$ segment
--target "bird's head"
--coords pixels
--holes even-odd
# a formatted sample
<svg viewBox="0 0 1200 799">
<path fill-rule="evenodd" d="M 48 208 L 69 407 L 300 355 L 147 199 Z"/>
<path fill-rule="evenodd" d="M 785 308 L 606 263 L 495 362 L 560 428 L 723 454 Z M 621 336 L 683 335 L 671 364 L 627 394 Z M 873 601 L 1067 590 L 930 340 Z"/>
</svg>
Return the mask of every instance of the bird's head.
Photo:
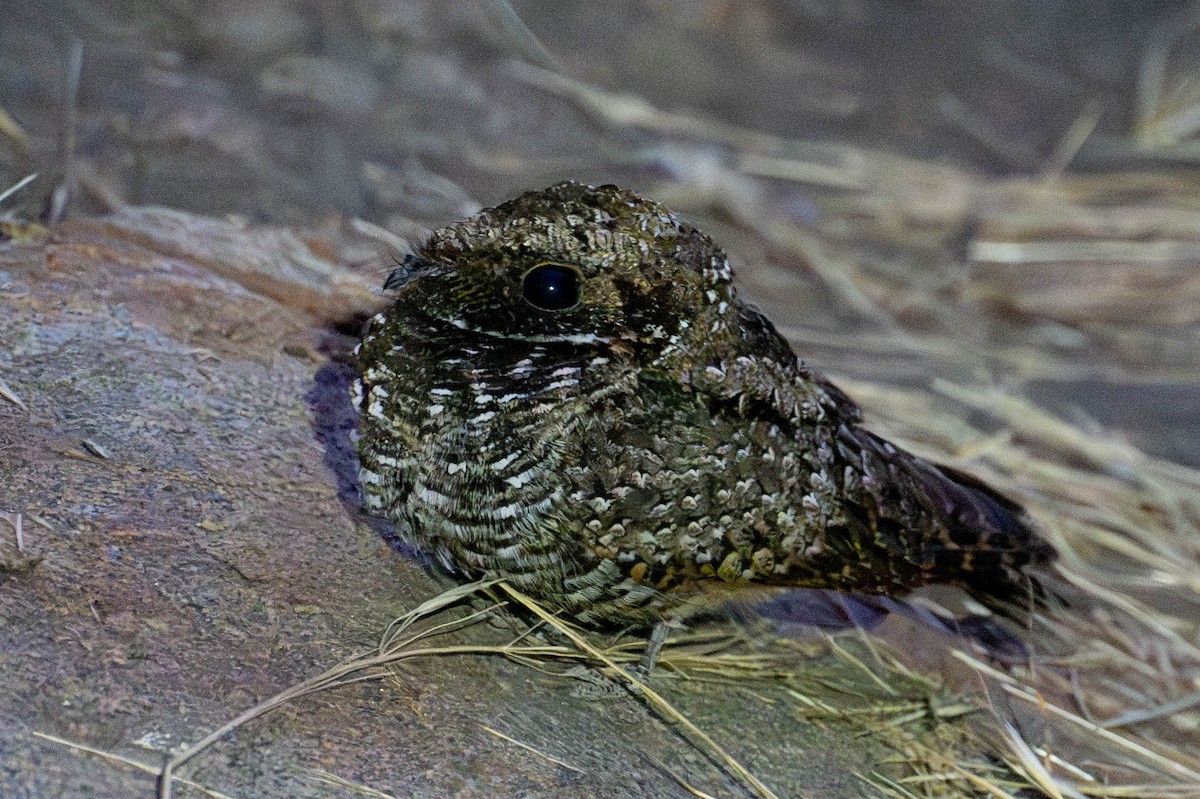
<svg viewBox="0 0 1200 799">
<path fill-rule="evenodd" d="M 611 185 L 596 187 L 567 182 L 525 195 L 438 230 L 388 278 L 387 288 L 399 289 L 402 309 L 482 337 L 529 343 L 556 342 L 588 346 L 616 345 L 651 352 L 687 347 L 694 338 L 709 339 L 729 326 L 725 319 L 733 317 L 734 296 L 727 259 L 708 237 L 681 222 L 663 206 Z"/>
</svg>

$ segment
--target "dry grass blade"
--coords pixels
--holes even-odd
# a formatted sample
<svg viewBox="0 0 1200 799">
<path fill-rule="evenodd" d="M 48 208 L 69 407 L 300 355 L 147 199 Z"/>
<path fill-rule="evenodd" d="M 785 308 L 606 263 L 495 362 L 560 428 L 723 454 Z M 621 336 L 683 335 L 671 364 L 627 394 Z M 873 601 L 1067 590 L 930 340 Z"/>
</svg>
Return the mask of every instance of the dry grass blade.
<svg viewBox="0 0 1200 799">
<path fill-rule="evenodd" d="M 30 152 L 30 136 L 4 108 L 0 106 L 0 136 L 8 140 L 16 153 L 20 158 L 22 163 L 28 163 Z"/>
<path fill-rule="evenodd" d="M 395 619 L 389 624 L 381 638 L 379 649 L 380 654 L 400 648 L 417 639 L 430 636 L 430 631 L 425 631 L 407 639 L 398 641 L 401 635 L 419 621 L 445 609 L 456 605 L 479 592 L 487 589 L 496 584 L 497 580 L 486 580 L 455 586 L 424 602 L 416 608 Z M 457 620 L 447 624 L 454 624 L 461 620 Z"/>
<path fill-rule="evenodd" d="M 487 18 L 495 23 L 495 30 L 511 47 L 512 51 L 531 63 L 552 71 L 561 73 L 565 72 L 563 66 L 535 34 L 529 28 L 517 12 L 507 0 L 476 0 L 476 4 Z"/>
<path fill-rule="evenodd" d="M 1168 71 L 1173 46 L 1200 26 L 1200 6 L 1194 5 L 1180 13 L 1167 16 L 1151 33 L 1150 40 L 1139 69 L 1137 87 L 1138 115 L 1135 137 L 1142 145 L 1157 146 L 1176 143 L 1200 129 L 1200 96 L 1194 88 L 1194 76 L 1184 74 L 1179 85 L 1168 87 Z"/>
<path fill-rule="evenodd" d="M 1043 181 L 1051 181 L 1060 177 L 1094 131 L 1101 120 L 1103 110 L 1100 104 L 1094 100 L 1087 103 L 1084 109 L 1061 138 L 1041 170 L 1040 176 Z"/>
<path fill-rule="evenodd" d="M 11 197 L 38 178 L 38 173 L 32 173 L 23 178 L 2 192 L 0 192 L 0 208 Z"/>
<path fill-rule="evenodd" d="M 1016 799 L 1013 795 L 995 780 L 959 762 L 957 753 L 934 748 L 920 740 L 894 719 L 889 719 L 880 728 L 879 733 L 889 739 L 894 749 L 901 753 L 899 760 L 912 769 L 912 776 L 899 780 L 894 780 L 875 774 L 873 780 L 859 775 L 861 779 L 880 788 L 890 795 L 908 797 L 914 795 L 904 786 L 923 782 L 947 785 L 965 783 L 971 790 L 970 794 L 953 793 L 952 796 L 988 796 L 994 799 Z M 1032 783 L 1022 783 L 1019 787 L 1032 786 Z M 839 710 L 834 712 L 844 716 L 844 711 Z"/>
<path fill-rule="evenodd" d="M 1168 623 L 1170 618 L 1119 592 L 1110 590 L 1069 568 L 1059 568 L 1059 573 L 1069 582 L 1083 589 L 1090 594 L 1105 601 L 1115 608 L 1119 608 L 1146 627 L 1172 642 L 1191 657 L 1200 659 L 1200 648 L 1186 639 Z"/>
<path fill-rule="evenodd" d="M 0 378 L 0 397 L 15 405 L 23 411 L 28 412 L 29 409 L 25 402 Z"/>
<path fill-rule="evenodd" d="M 834 248 L 812 233 L 798 229 L 793 225 L 783 222 L 759 223 L 760 231 L 782 250 L 794 253 L 808 264 L 845 307 L 852 309 L 864 317 L 876 320 L 893 328 L 888 332 L 899 340 L 905 338 L 906 334 L 900 327 L 892 325 L 886 314 L 882 313 L 877 302 L 857 284 L 854 278 L 856 265 L 847 256 L 839 256 Z"/>
<path fill-rule="evenodd" d="M 832 650 L 842 659 L 861 671 L 871 680 L 890 696 L 895 696 L 899 693 L 872 669 L 860 659 L 853 655 L 831 638 L 830 643 Z"/>
<path fill-rule="evenodd" d="M 583 111 L 604 124 L 617 128 L 637 128 L 664 134 L 752 149 L 775 151 L 783 149 L 781 140 L 773 136 L 754 130 L 724 123 L 719 120 L 684 114 L 667 112 L 655 107 L 643 98 L 632 94 L 613 94 L 564 75 L 521 62 L 511 64 L 510 71 L 517 80 L 562 97 L 574 103 Z"/>
<path fill-rule="evenodd" d="M 1083 795 L 1076 791 L 1063 786 L 1051 775 L 1047 771 L 1028 743 L 1024 740 L 1011 723 L 1005 722 L 1004 726 L 1008 743 L 1016 755 L 1018 763 L 1013 765 L 1013 769 L 1024 775 L 1051 799 L 1084 799 Z"/>
<path fill-rule="evenodd" d="M 679 725 L 708 748 L 709 752 L 721 761 L 734 776 L 755 790 L 765 799 L 778 799 L 772 791 L 699 728 L 676 709 L 660 695 L 619 665 L 607 655 L 591 645 L 574 629 L 541 607 L 531 599 L 507 583 L 501 582 L 498 587 L 545 622 L 552 626 L 595 660 L 602 663 L 659 712 Z"/>
<path fill-rule="evenodd" d="M 381 679 L 386 675 L 384 671 L 370 672 L 404 659 L 447 655 L 482 654 L 510 656 L 515 654 L 555 656 L 559 650 L 549 647 L 526 647 L 516 650 L 509 646 L 452 646 L 403 649 L 415 642 L 456 629 L 479 620 L 489 609 L 418 632 L 402 640 L 397 640 L 400 633 L 407 630 L 424 614 L 435 613 L 459 602 L 489 583 L 473 583 L 456 587 L 428 601 L 391 624 L 378 650 L 352 657 L 314 677 L 290 687 L 250 708 L 196 743 L 173 756 L 158 773 L 158 799 L 170 799 L 173 789 L 174 771 L 241 726 L 291 701 L 309 694 L 357 682 Z"/>
<path fill-rule="evenodd" d="M 554 764 L 580 774 L 585 773 L 584 770 L 569 764 L 542 751 L 531 745 L 527 744 L 490 727 L 482 724 L 481 728 L 486 732 L 496 737 L 513 744 L 534 754 Z"/>
<path fill-rule="evenodd" d="M 1011 696 L 1035 705 L 1052 715 L 1070 722 L 1092 735 L 1132 755 L 1178 779 L 1186 780 L 1195 785 L 1200 785 L 1200 772 L 1131 739 L 1106 729 L 1073 713 L 1046 701 L 1043 697 L 1026 689 L 1005 685 L 1004 690 Z"/>
<path fill-rule="evenodd" d="M 160 769 L 130 758 L 71 741 L 60 737 L 45 733 L 34 731 L 32 736 L 39 738 L 80 751 L 129 766 L 151 775 L 156 775 L 160 774 Z M 214 799 L 234 799 L 228 795 L 206 787 L 193 781 L 182 778 L 175 778 L 182 784 L 195 789 Z"/>
<path fill-rule="evenodd" d="M 994 782 L 969 770 L 942 754 L 922 746 L 919 751 L 927 760 L 933 763 L 940 763 L 942 767 L 957 775 L 976 789 L 995 799 L 1016 799 L 1013 795 Z"/>
<path fill-rule="evenodd" d="M 1077 428 L 1058 419 L 1040 408 L 1018 398 L 993 391 L 983 391 L 964 387 L 942 380 L 935 380 L 932 387 L 935 391 L 971 407 L 990 412 L 1003 420 L 1016 434 L 1025 436 L 1082 459 L 1099 469 L 1129 477 L 1136 475 L 1143 460 L 1141 454 L 1132 449 L 1113 442 L 1107 442 L 1085 434 Z"/>
<path fill-rule="evenodd" d="M 1166 703 L 1158 707 L 1141 711 L 1132 711 L 1125 713 L 1101 723 L 1101 726 L 1107 729 L 1118 727 L 1135 725 L 1143 722 L 1165 717 L 1200 706 L 1200 692 L 1196 692 Z"/>
</svg>

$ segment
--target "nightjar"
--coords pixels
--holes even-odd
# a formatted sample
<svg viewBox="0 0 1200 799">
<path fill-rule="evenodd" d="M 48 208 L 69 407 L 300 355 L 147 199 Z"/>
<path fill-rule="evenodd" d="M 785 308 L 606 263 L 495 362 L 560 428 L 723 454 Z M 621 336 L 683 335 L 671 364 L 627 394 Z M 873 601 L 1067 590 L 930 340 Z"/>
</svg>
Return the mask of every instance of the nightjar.
<svg viewBox="0 0 1200 799">
<path fill-rule="evenodd" d="M 929 582 L 958 583 L 983 600 L 1018 600 L 1031 590 L 1024 569 L 1055 557 L 1021 509 L 968 475 L 919 459 L 860 427 L 860 411 L 846 395 L 803 363 L 764 315 L 737 298 L 726 256 L 710 239 L 659 204 L 610 185 L 594 187 L 568 182 L 522 196 L 437 231 L 389 277 L 385 288 L 399 291 L 395 305 L 372 318 L 358 351 L 361 479 L 368 510 L 392 519 L 401 533 L 456 573 L 500 576 L 553 609 L 590 625 L 644 626 L 712 604 L 730 590 L 750 586 L 811 587 L 894 596 Z"/>
</svg>

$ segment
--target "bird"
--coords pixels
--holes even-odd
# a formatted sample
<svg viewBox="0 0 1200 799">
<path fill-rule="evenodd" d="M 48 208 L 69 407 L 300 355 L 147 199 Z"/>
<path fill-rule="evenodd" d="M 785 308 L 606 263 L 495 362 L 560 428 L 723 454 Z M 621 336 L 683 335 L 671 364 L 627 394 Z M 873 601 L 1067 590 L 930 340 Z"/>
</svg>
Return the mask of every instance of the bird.
<svg viewBox="0 0 1200 799">
<path fill-rule="evenodd" d="M 613 185 L 592 186 L 569 181 L 527 193 L 438 230 L 398 264 L 385 283 L 395 302 L 369 320 L 355 353 L 360 479 L 367 511 L 393 521 L 400 536 L 461 577 L 499 577 L 570 621 L 596 628 L 645 629 L 685 618 L 745 592 L 809 588 L 863 595 L 900 596 L 929 583 L 956 584 L 988 605 L 1009 607 L 1038 592 L 1031 572 L 1057 556 L 1023 508 L 967 473 L 917 457 L 866 429 L 858 406 L 830 380 L 804 363 L 764 314 L 738 297 L 727 255 L 709 237 L 659 203 Z"/>
</svg>

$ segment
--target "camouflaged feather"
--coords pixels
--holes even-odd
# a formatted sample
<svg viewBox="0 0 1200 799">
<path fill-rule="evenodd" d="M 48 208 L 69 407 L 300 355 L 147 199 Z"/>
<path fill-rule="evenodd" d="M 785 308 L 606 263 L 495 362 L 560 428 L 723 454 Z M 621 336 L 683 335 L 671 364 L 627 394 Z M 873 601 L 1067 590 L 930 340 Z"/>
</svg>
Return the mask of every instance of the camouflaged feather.
<svg viewBox="0 0 1200 799">
<path fill-rule="evenodd" d="M 861 428 L 859 411 L 843 393 L 803 365 L 767 319 L 737 298 L 726 256 L 712 241 L 661 206 L 620 189 L 564 183 L 521 197 L 440 230 L 388 280 L 400 292 L 394 306 L 373 318 L 359 350 L 362 481 L 368 508 L 395 521 L 401 533 L 459 573 L 500 575 L 543 602 L 587 624 L 645 625 L 705 601 L 714 590 L 752 585 L 821 587 L 853 592 L 898 594 L 928 582 L 958 583 L 985 598 L 1009 598 L 1029 590 L 1022 569 L 1053 557 L 1020 508 L 965 475 L 922 461 Z M 528 274 L 551 265 L 578 283 L 578 304 L 558 311 L 539 308 L 526 295 Z"/>
</svg>

